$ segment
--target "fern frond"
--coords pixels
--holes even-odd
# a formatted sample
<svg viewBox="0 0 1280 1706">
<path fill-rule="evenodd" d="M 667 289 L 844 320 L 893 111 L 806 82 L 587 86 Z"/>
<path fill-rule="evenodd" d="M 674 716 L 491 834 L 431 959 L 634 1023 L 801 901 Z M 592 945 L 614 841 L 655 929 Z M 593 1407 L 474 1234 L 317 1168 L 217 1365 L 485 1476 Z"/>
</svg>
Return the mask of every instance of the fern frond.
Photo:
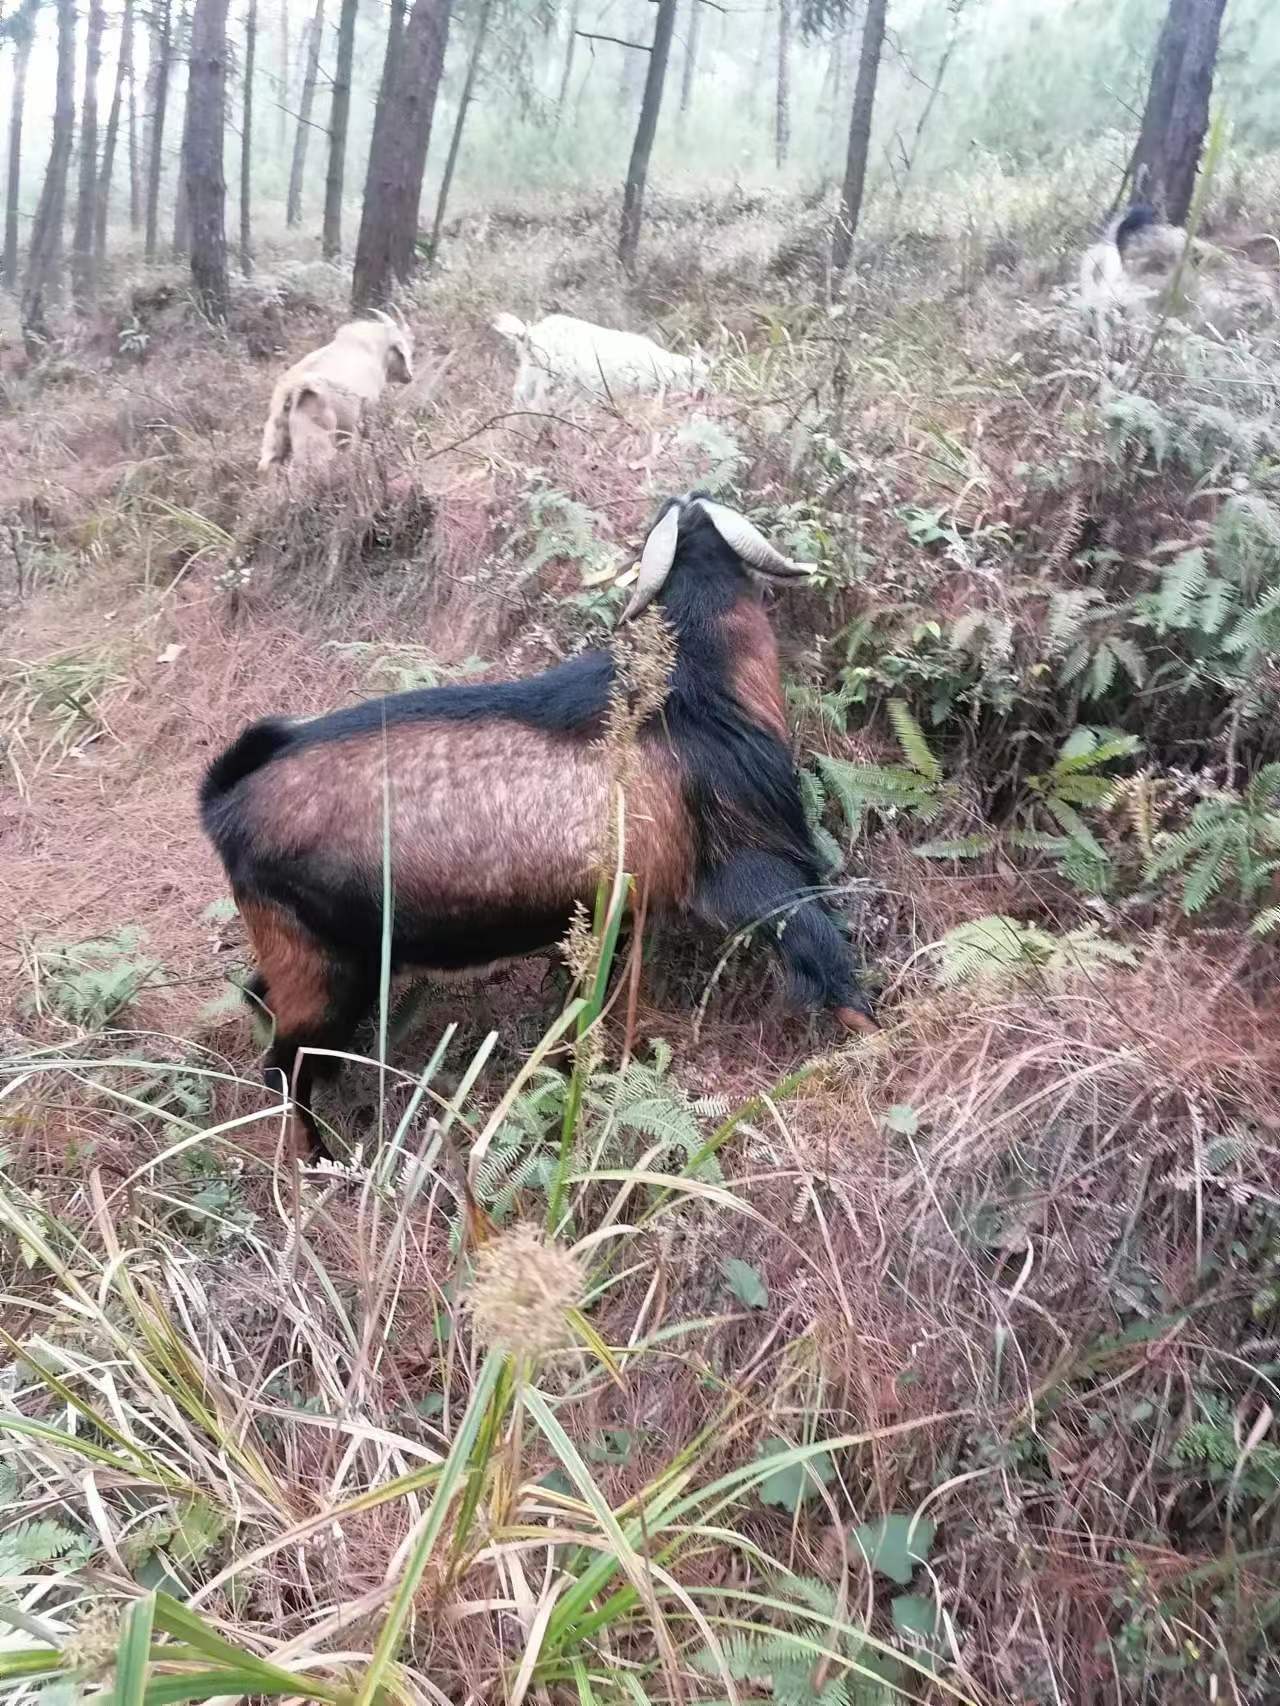
<svg viewBox="0 0 1280 1706">
<path fill-rule="evenodd" d="M 1182 899 L 1183 909 L 1189 914 L 1199 912 L 1223 887 L 1223 876 L 1229 853 L 1228 845 L 1225 839 L 1211 846 L 1194 862 L 1185 884 Z"/>
<path fill-rule="evenodd" d="M 916 857 L 933 860 L 978 858 L 993 851 L 998 843 L 998 837 L 988 833 L 976 833 L 965 837 L 950 839 L 938 839 L 921 844 L 912 850 Z"/>
<path fill-rule="evenodd" d="M 1106 639 L 1098 648 L 1093 655 L 1082 692 L 1086 699 L 1096 699 L 1104 697 L 1111 687 L 1116 673 L 1117 658 L 1114 639 Z"/>
<path fill-rule="evenodd" d="M 907 762 L 917 773 L 933 783 L 940 782 L 942 775 L 941 764 L 930 747 L 926 736 L 904 700 L 891 698 L 887 708 L 899 745 Z"/>
</svg>

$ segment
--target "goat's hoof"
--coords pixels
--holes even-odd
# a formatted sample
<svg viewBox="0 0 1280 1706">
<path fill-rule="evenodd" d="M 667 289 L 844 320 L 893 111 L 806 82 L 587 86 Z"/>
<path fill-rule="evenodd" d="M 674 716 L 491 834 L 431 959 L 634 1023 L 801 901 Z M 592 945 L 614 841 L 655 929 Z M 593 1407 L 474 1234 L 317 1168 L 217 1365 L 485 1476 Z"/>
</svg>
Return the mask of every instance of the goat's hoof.
<svg viewBox="0 0 1280 1706">
<path fill-rule="evenodd" d="M 867 1013 L 849 1006 L 845 1006 L 835 1009 L 835 1018 L 847 1032 L 865 1035 L 877 1035 L 881 1029 L 878 1023 Z"/>
</svg>

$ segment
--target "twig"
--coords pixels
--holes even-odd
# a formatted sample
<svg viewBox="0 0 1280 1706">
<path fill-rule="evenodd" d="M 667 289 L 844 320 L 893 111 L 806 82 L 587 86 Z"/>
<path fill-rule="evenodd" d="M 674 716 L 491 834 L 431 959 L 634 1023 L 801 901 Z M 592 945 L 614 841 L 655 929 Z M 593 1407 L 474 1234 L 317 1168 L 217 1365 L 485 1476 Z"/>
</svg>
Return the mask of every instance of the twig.
<svg viewBox="0 0 1280 1706">
<path fill-rule="evenodd" d="M 575 36 L 592 41 L 599 41 L 608 42 L 638 51 L 651 52 L 651 46 L 628 40 L 611 35 L 579 30 L 574 30 Z"/>
<path fill-rule="evenodd" d="M 523 418 L 530 418 L 553 421 L 582 432 L 587 436 L 591 436 L 589 430 L 578 423 L 545 411 L 523 410 L 506 411 L 491 417 L 466 435 L 424 455 L 419 459 L 422 463 L 433 460 L 465 445 L 489 430 L 507 420 Z"/>
<path fill-rule="evenodd" d="M 642 968 L 644 934 L 648 900 L 648 885 L 647 880 L 641 887 L 634 918 L 622 1055 L 619 1072 L 625 1072 L 630 1061 L 633 1048 Z"/>
</svg>

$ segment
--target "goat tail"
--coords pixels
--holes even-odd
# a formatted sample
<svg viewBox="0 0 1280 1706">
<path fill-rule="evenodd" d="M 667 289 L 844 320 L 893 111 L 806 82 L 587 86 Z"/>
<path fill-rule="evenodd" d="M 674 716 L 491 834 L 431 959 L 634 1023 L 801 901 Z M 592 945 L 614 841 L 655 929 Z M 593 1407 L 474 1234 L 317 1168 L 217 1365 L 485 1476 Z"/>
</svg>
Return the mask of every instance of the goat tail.
<svg viewBox="0 0 1280 1706">
<path fill-rule="evenodd" d="M 1082 298 L 1090 305 L 1110 299 L 1124 282 L 1125 275 L 1120 253 L 1113 242 L 1104 241 L 1092 245 L 1081 258 L 1079 273 L 1079 288 Z"/>
<path fill-rule="evenodd" d="M 270 760 L 289 743 L 291 733 L 290 724 L 278 719 L 267 719 L 251 725 L 208 767 L 201 785 L 200 800 L 202 819 L 209 830 L 211 814 L 237 784 Z"/>
<path fill-rule="evenodd" d="M 290 442 L 288 420 L 288 405 L 286 401 L 277 409 L 273 409 L 265 425 L 258 471 L 262 473 L 269 472 L 271 468 L 286 461 L 290 450 Z"/>
<path fill-rule="evenodd" d="M 528 326 L 517 317 L 509 313 L 500 313 L 492 323 L 493 329 L 503 336 L 515 342 L 522 342 L 528 337 Z"/>
</svg>

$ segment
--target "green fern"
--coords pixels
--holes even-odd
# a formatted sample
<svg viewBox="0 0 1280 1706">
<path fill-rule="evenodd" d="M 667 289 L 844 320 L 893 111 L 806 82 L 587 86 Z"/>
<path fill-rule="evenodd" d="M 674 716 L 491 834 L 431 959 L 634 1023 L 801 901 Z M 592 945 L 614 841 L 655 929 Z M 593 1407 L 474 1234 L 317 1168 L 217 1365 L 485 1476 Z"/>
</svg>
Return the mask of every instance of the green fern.
<svg viewBox="0 0 1280 1706">
<path fill-rule="evenodd" d="M 816 761 L 855 838 L 861 831 L 866 811 L 872 808 L 889 819 L 901 813 L 924 823 L 932 822 L 955 797 L 955 789 L 942 780 L 942 766 L 923 731 L 903 700 L 889 700 L 888 712 L 905 763 L 901 766 L 862 765 L 820 754 Z"/>
<path fill-rule="evenodd" d="M 694 1098 L 671 1076 L 672 1050 L 662 1039 L 656 1039 L 647 1060 L 633 1059 L 622 1072 L 597 1066 L 584 1087 L 581 1151 L 599 1169 L 633 1166 L 643 1155 L 648 1171 L 680 1171 L 698 1179 L 720 1183 L 724 1178 L 716 1158 L 702 1156 L 710 1122 L 724 1119 L 729 1103 L 717 1097 Z M 545 1194 L 555 1177 L 566 1082 L 562 1074 L 548 1069 L 533 1079 L 497 1131 L 471 1183 L 477 1200 L 499 1223 L 509 1220 L 530 1194 Z M 455 1246 L 461 1230 L 461 1214 L 450 1223 Z"/>
<path fill-rule="evenodd" d="M 1178 1465 L 1201 1465 L 1213 1483 L 1233 1483 L 1240 1494 L 1252 1499 L 1269 1500 L 1280 1490 L 1280 1447 L 1265 1440 L 1256 1442 L 1246 1457 L 1242 1455 L 1242 1446 L 1229 1405 L 1216 1394 L 1198 1390 L 1194 1398 L 1201 1418 L 1188 1424 L 1173 1443 L 1169 1453 L 1171 1461 Z"/>
<path fill-rule="evenodd" d="M 145 984 L 160 970 L 159 963 L 140 952 L 145 933 L 129 926 L 113 936 L 72 943 L 41 943 L 35 953 L 37 985 L 23 1003 L 28 1010 L 49 1010 L 65 1021 L 89 1029 L 99 1029 L 111 1023 L 131 1004 Z"/>
<path fill-rule="evenodd" d="M 1135 452 L 1145 459 L 1149 458 L 1158 468 L 1164 465 L 1174 447 L 1177 431 L 1176 422 L 1151 398 L 1135 393 L 1109 390 L 1103 400 L 1100 413 L 1108 448 L 1113 456 L 1119 457 Z"/>
<path fill-rule="evenodd" d="M 758 1624 L 748 1631 L 735 1631 L 721 1642 L 724 1664 L 735 1681 L 752 1684 L 753 1692 L 762 1692 L 777 1706 L 894 1706 L 904 1697 L 898 1689 L 903 1669 L 890 1655 L 858 1638 L 847 1626 L 853 1614 L 839 1606 L 834 1588 L 815 1579 L 786 1575 L 771 1583 L 769 1596 L 779 1606 L 769 1614 L 777 1620 L 774 1625 Z M 722 1674 L 714 1656 L 705 1650 L 694 1655 L 695 1666 L 710 1677 Z M 814 1647 L 839 1655 L 822 1668 L 827 1672 L 820 1688 L 814 1685 L 818 1667 Z"/>
<path fill-rule="evenodd" d="M 1260 768 L 1243 793 L 1226 790 L 1196 804 L 1186 828 L 1167 837 L 1148 864 L 1146 874 L 1149 882 L 1177 873 L 1181 881 L 1181 907 L 1190 916 L 1200 912 L 1213 900 L 1233 890 L 1246 910 L 1253 911 L 1280 865 L 1280 761 Z M 1259 933 L 1266 934 L 1274 925 L 1263 923 Z"/>
<path fill-rule="evenodd" d="M 52 1520 L 40 1520 L 11 1529 L 0 1537 L 0 1581 L 30 1575 L 53 1563 L 63 1570 L 75 1569 L 87 1561 L 93 1550 L 93 1541 L 85 1534 Z"/>
<path fill-rule="evenodd" d="M 1142 687 L 1148 675 L 1147 659 L 1132 638 L 1117 630 L 1133 621 L 1136 607 L 1130 604 L 1112 605 L 1097 587 L 1057 592 L 1051 596 L 1047 622 L 1047 633 L 1050 656 L 1058 661 L 1058 680 L 1065 686 L 1078 685 L 1082 697 L 1088 700 L 1100 699 L 1110 692 L 1120 678 L 1127 678 L 1133 687 Z"/>
<path fill-rule="evenodd" d="M 991 988 L 1009 987 L 1034 975 L 1057 981 L 1075 974 L 1085 974 L 1116 965 L 1136 964 L 1133 952 L 1101 935 L 1096 925 L 1082 926 L 1059 937 L 1050 931 L 997 913 L 955 927 L 931 946 L 937 962 L 934 980 L 943 988 L 975 983 Z"/>
</svg>

